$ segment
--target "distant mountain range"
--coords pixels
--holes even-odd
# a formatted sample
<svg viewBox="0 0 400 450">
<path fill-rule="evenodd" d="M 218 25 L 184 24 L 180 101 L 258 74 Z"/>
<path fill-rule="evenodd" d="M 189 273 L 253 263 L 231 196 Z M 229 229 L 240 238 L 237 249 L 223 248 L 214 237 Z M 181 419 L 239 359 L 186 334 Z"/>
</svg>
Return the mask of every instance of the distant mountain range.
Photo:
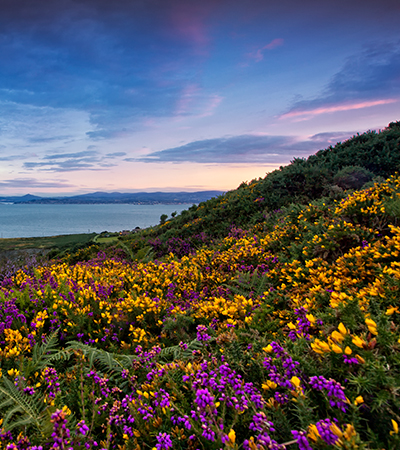
<svg viewBox="0 0 400 450">
<path fill-rule="evenodd" d="M 123 193 L 115 192 L 111 193 L 103 192 L 98 192 L 87 194 L 65 197 L 41 197 L 29 194 L 22 196 L 9 196 L 11 197 L 0 196 L 0 203 L 37 204 L 130 204 L 196 204 L 205 201 L 223 194 L 223 191 L 200 191 L 198 192 L 159 192 L 149 193 L 145 192 L 131 193 Z"/>
</svg>

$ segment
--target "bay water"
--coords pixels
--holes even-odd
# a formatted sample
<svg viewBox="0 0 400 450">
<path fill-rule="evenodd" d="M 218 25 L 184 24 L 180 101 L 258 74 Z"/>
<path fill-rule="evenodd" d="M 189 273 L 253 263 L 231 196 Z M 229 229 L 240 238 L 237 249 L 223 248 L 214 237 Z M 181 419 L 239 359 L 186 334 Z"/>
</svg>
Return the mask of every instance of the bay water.
<svg viewBox="0 0 400 450">
<path fill-rule="evenodd" d="M 125 230 L 131 230 L 137 227 L 145 228 L 159 224 L 161 215 L 166 213 L 169 217 L 175 210 L 178 214 L 183 210 L 189 208 L 193 204 L 181 204 L 175 205 L 167 204 L 145 205 L 122 204 L 9 204 L 0 203 L 0 238 L 38 237 L 95 232 L 99 234 L 103 231 L 114 232 Z"/>
</svg>

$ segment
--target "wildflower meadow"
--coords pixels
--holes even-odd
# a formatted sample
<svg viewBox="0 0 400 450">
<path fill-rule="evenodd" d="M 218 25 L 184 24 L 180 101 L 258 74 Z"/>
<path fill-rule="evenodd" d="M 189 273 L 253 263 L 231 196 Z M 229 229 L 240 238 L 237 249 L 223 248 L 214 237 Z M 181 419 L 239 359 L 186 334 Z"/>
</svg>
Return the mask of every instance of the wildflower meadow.
<svg viewBox="0 0 400 450">
<path fill-rule="evenodd" d="M 174 251 L 151 258 L 128 258 L 119 252 L 100 251 L 91 259 L 65 258 L 30 265 L 2 275 L 0 291 L 0 450 L 155 449 L 301 449 L 400 449 L 400 177 L 395 175 L 364 189 L 348 192 L 338 199 L 320 199 L 304 205 L 294 203 L 272 213 L 264 214 L 263 220 L 245 229 L 234 225 L 222 239 L 198 239 L 199 245 L 189 251 Z"/>
</svg>

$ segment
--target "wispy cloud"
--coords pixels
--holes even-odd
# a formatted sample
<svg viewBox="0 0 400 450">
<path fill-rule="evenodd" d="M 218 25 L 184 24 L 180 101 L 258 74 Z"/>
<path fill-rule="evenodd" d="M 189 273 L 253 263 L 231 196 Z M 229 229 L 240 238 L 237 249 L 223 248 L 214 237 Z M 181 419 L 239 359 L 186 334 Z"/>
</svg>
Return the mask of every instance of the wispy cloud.
<svg viewBox="0 0 400 450">
<path fill-rule="evenodd" d="M 16 178 L 14 179 L 4 180 L 0 182 L 0 186 L 4 188 L 46 188 L 50 189 L 57 188 L 65 188 L 76 187 L 66 181 L 68 180 L 53 180 L 45 181 L 39 180 L 35 178 Z"/>
<path fill-rule="evenodd" d="M 350 137 L 348 133 L 338 132 L 334 133 L 325 133 L 311 136 L 305 139 L 297 136 L 251 135 L 244 135 L 195 141 L 181 146 L 149 153 L 146 157 L 124 159 L 128 161 L 138 161 L 150 163 L 165 162 L 219 163 L 224 164 L 234 163 L 259 164 L 285 164 L 295 157 L 303 157 L 328 146 L 337 141 Z"/>
<path fill-rule="evenodd" d="M 217 94 L 207 93 L 197 84 L 192 83 L 184 87 L 179 97 L 178 96 L 175 112 L 175 117 L 191 116 L 200 118 L 212 115 L 223 99 L 223 97 Z"/>
<path fill-rule="evenodd" d="M 68 153 L 63 153 L 48 155 L 44 156 L 44 159 L 53 160 L 58 159 L 62 159 L 71 158 L 78 159 L 88 157 L 92 157 L 96 156 L 100 153 L 96 151 L 80 151 L 82 152 Z"/>
<path fill-rule="evenodd" d="M 271 50 L 283 45 L 284 43 L 284 39 L 280 38 L 275 38 L 277 39 L 274 39 L 269 43 L 260 48 L 257 49 L 247 54 L 247 57 L 254 60 L 255 62 L 259 62 L 263 60 L 264 58 L 264 54 L 265 50 Z"/>
<path fill-rule="evenodd" d="M 348 111 L 353 110 L 367 108 L 375 106 L 382 105 L 399 102 L 400 98 L 395 99 L 385 99 L 381 100 L 367 101 L 351 103 L 345 103 L 333 106 L 321 107 L 309 110 L 301 110 L 293 111 L 283 114 L 278 118 L 282 119 L 297 117 L 307 119 L 322 114 L 344 111 Z"/>
<path fill-rule="evenodd" d="M 78 160 L 68 160 L 64 161 L 59 161 L 55 163 L 41 162 L 26 162 L 23 164 L 23 168 L 29 170 L 36 169 L 51 172 L 68 172 L 82 170 L 100 170 L 97 165 L 90 161 Z"/>
<path fill-rule="evenodd" d="M 204 111 L 199 114 L 199 117 L 205 117 L 213 115 L 214 112 L 223 100 L 222 96 L 215 94 L 217 95 L 212 95 L 208 98 L 203 110 Z"/>
<path fill-rule="evenodd" d="M 105 155 L 106 158 L 110 158 L 121 157 L 125 156 L 127 154 L 124 152 L 115 152 L 113 153 L 109 153 Z"/>
<path fill-rule="evenodd" d="M 48 172 L 69 172 L 85 170 L 95 171 L 104 170 L 111 167 L 116 167 L 118 159 L 126 155 L 126 152 L 119 152 L 109 153 L 104 155 L 98 151 L 91 150 L 81 151 L 82 152 L 48 154 L 44 156 L 37 161 L 27 161 L 23 163 L 23 168 L 27 170 L 36 170 Z"/>
<path fill-rule="evenodd" d="M 32 153 L 17 154 L 13 153 L 6 156 L 0 156 L 0 161 L 18 161 L 25 160 L 29 158 L 33 158 L 31 157 L 35 155 L 30 154 Z"/>
<path fill-rule="evenodd" d="M 355 135 L 358 131 L 347 131 L 345 132 L 340 131 L 336 132 L 324 132 L 312 135 L 308 137 L 308 140 L 312 141 L 322 148 L 324 148 L 330 145 L 334 145 L 339 142 L 346 140 Z"/>
<path fill-rule="evenodd" d="M 197 98 L 200 89 L 198 84 L 190 84 L 185 86 L 182 91 L 180 96 L 177 100 L 176 110 L 175 111 L 175 115 L 183 115 L 188 114 L 190 110 Z"/>
<path fill-rule="evenodd" d="M 377 44 L 367 47 L 359 54 L 348 58 L 342 68 L 335 74 L 322 92 L 315 98 L 296 102 L 288 111 L 278 117 L 285 119 L 306 120 L 323 114 L 354 110 L 389 104 L 400 101 L 400 43 L 388 43 L 386 44 Z"/>
</svg>

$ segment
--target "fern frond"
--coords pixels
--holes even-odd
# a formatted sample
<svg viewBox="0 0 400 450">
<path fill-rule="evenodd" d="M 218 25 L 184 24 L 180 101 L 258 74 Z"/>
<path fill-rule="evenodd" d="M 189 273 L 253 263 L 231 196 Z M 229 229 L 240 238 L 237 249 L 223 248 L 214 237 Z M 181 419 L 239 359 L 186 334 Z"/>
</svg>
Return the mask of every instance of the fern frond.
<svg viewBox="0 0 400 450">
<path fill-rule="evenodd" d="M 109 373 L 115 371 L 119 373 L 123 370 L 131 367 L 134 360 L 137 360 L 137 356 L 131 355 L 120 355 L 103 350 L 95 348 L 77 341 L 72 341 L 68 343 L 68 350 L 77 350 L 82 352 L 84 356 L 88 358 L 89 366 L 90 368 L 94 366 L 96 361 L 105 371 Z"/>
<path fill-rule="evenodd" d="M 242 295 L 247 298 L 251 292 L 253 298 L 256 298 L 262 295 L 264 291 L 268 289 L 268 279 L 266 276 L 258 274 L 258 269 L 255 269 L 253 273 L 247 272 L 237 272 L 237 277 L 233 281 L 234 284 L 224 285 L 225 287 L 229 288 L 231 292 L 238 295 Z"/>
<path fill-rule="evenodd" d="M 56 330 L 47 337 L 45 342 L 35 344 L 32 350 L 32 357 L 24 359 L 22 368 L 24 377 L 28 379 L 31 374 L 37 371 L 41 371 L 43 369 L 47 366 L 52 365 L 52 357 L 57 351 L 56 347 L 58 343 L 58 330 Z"/>
<path fill-rule="evenodd" d="M 54 361 L 69 360 L 71 357 L 73 353 L 69 350 L 68 349 L 66 350 L 62 350 L 58 351 L 55 353 L 48 356 L 48 358 L 46 358 L 47 364 L 48 365 L 52 365 L 53 360 Z"/>
<path fill-rule="evenodd" d="M 174 359 L 180 359 L 185 360 L 193 357 L 193 351 L 202 349 L 203 343 L 194 338 L 188 345 L 187 349 L 183 350 L 179 345 L 167 347 L 161 350 L 160 354 L 160 358 L 165 358 L 172 355 Z M 211 342 L 215 339 L 213 338 L 206 342 Z"/>
<path fill-rule="evenodd" d="M 193 351 L 200 350 L 202 347 L 203 345 L 204 344 L 196 339 L 195 339 L 188 344 L 188 348 L 182 352 L 182 359 L 188 359 L 192 357 L 193 357 Z M 216 339 L 212 338 L 207 341 L 209 343 L 215 340 Z"/>
<path fill-rule="evenodd" d="M 46 359 L 57 351 L 56 347 L 58 343 L 58 328 L 46 338 L 46 341 L 40 344 L 38 343 L 33 347 L 32 354 L 32 361 L 39 369 L 47 365 Z"/>
<path fill-rule="evenodd" d="M 146 246 L 141 249 L 133 256 L 132 260 L 135 261 L 139 261 L 141 262 L 146 263 L 154 259 L 154 252 L 152 247 L 150 246 Z"/>
<path fill-rule="evenodd" d="M 38 395 L 28 396 L 16 388 L 13 382 L 3 375 L 2 379 L 3 383 L 0 387 L 0 398 L 2 402 L 0 405 L 0 411 L 5 410 L 2 414 L 3 420 L 2 426 L 8 431 L 18 426 L 23 423 L 25 425 L 23 426 L 32 425 L 41 430 L 41 415 L 43 406 Z M 16 414 L 21 416 L 12 421 L 12 420 Z"/>
<path fill-rule="evenodd" d="M 180 346 L 178 345 L 174 346 L 172 346 L 161 349 L 160 353 L 159 354 L 161 358 L 165 358 L 163 357 L 168 356 L 170 355 L 175 353 L 174 352 L 181 350 Z"/>
</svg>

